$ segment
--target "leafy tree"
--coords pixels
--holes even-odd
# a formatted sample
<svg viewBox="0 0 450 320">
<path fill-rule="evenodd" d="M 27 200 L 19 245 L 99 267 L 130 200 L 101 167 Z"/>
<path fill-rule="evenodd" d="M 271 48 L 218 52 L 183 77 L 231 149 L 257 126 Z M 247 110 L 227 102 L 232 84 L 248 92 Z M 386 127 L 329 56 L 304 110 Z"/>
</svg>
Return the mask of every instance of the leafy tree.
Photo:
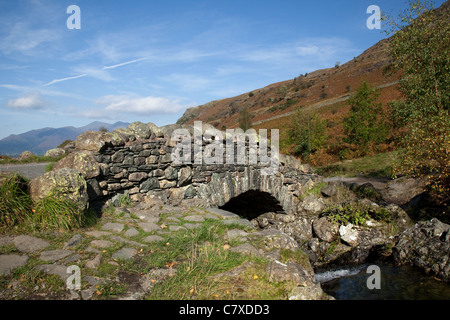
<svg viewBox="0 0 450 320">
<path fill-rule="evenodd" d="M 100 132 L 108 132 L 108 130 L 105 126 L 101 126 L 99 129 Z"/>
<path fill-rule="evenodd" d="M 241 109 L 238 122 L 239 122 L 239 126 L 244 132 L 251 128 L 252 126 L 252 116 L 248 109 L 248 107 L 245 107 Z"/>
<path fill-rule="evenodd" d="M 288 133 L 289 135 L 289 139 L 294 146 L 294 154 L 306 157 L 323 147 L 327 139 L 326 130 L 327 129 L 326 122 L 314 111 L 306 111 L 298 107 L 292 118 Z"/>
<path fill-rule="evenodd" d="M 396 168 L 395 172 L 415 176 L 420 176 L 426 178 L 431 189 L 436 191 L 442 203 L 450 200 L 450 116 L 449 112 L 450 94 L 450 16 L 448 3 L 443 4 L 440 9 L 434 10 L 430 2 L 411 1 L 408 8 L 401 13 L 397 19 L 390 17 L 383 17 L 391 27 L 387 34 L 393 34 L 388 46 L 388 50 L 393 60 L 393 71 L 401 70 L 403 74 L 400 84 L 402 100 L 392 103 L 392 115 L 396 126 L 405 130 L 402 145 L 405 151 L 401 162 Z"/>
<path fill-rule="evenodd" d="M 365 80 L 357 90 L 357 92 L 348 100 L 351 106 L 350 115 L 344 119 L 344 129 L 347 136 L 344 141 L 346 142 L 358 145 L 364 150 L 360 150 L 364 152 L 368 149 L 367 148 L 371 142 L 381 143 L 385 141 L 387 136 L 387 126 L 380 116 L 382 109 L 382 104 L 375 101 L 379 98 L 379 93 L 375 88 L 371 88 Z"/>
</svg>

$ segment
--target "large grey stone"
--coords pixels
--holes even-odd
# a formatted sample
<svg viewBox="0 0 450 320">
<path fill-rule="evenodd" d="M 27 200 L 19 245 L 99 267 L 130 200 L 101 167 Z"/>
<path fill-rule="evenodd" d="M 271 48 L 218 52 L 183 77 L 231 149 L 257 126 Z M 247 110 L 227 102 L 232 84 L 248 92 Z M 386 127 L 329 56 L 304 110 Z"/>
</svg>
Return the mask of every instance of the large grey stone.
<svg viewBox="0 0 450 320">
<path fill-rule="evenodd" d="M 160 226 L 155 224 L 156 223 L 148 222 L 141 222 L 143 223 L 138 223 L 138 226 L 145 232 L 151 232 L 156 231 L 161 229 L 161 227 Z"/>
<path fill-rule="evenodd" d="M 78 169 L 82 174 L 85 179 L 90 179 L 98 177 L 100 174 L 100 167 L 98 163 L 90 152 L 81 151 L 71 153 L 56 163 L 53 168 L 52 171 L 61 169 L 65 168 Z"/>
<path fill-rule="evenodd" d="M 424 192 L 426 187 L 426 182 L 421 180 L 406 177 L 402 177 L 397 179 L 388 181 L 386 184 L 386 188 L 380 191 L 381 195 L 386 202 L 390 203 L 394 203 L 398 205 L 403 205 L 407 203 L 416 196 Z"/>
<path fill-rule="evenodd" d="M 78 206 L 79 210 L 83 211 L 87 209 L 89 204 L 89 200 L 87 184 L 80 171 L 76 169 L 63 168 L 45 173 L 45 174 L 31 181 L 30 186 L 30 195 L 34 201 L 39 201 L 52 193 L 56 197 L 71 201 Z"/>
<path fill-rule="evenodd" d="M 151 235 L 143 239 L 144 242 L 149 242 L 147 243 L 156 242 L 163 241 L 164 239 L 163 237 L 156 235 Z"/>
<path fill-rule="evenodd" d="M 339 234 L 341 238 L 341 240 L 350 245 L 351 246 L 355 246 L 358 244 L 359 238 L 359 234 L 358 230 L 356 230 L 352 224 L 349 224 L 345 226 L 341 225 L 339 229 Z"/>
<path fill-rule="evenodd" d="M 266 229 L 261 231 L 250 234 L 254 237 L 261 237 L 262 242 L 268 250 L 277 249 L 286 249 L 295 251 L 298 247 L 298 243 L 291 237 L 287 235 L 279 230 L 273 229 Z"/>
<path fill-rule="evenodd" d="M 63 281 L 66 281 L 71 274 L 67 272 L 68 268 L 67 266 L 55 264 L 46 264 L 44 265 L 39 265 L 35 267 L 35 270 L 44 272 L 50 274 L 56 275 L 60 277 Z"/>
<path fill-rule="evenodd" d="M 184 167 L 180 169 L 178 173 L 178 185 L 180 186 L 184 186 L 188 184 L 191 181 L 192 177 L 192 171 L 191 167 Z"/>
<path fill-rule="evenodd" d="M 398 265 L 407 264 L 411 264 L 438 278 L 448 282 L 450 279 L 450 225 L 446 224 L 435 218 L 428 221 L 421 221 L 416 224 L 399 235 L 398 241 L 393 249 L 393 254 L 394 262 Z"/>
<path fill-rule="evenodd" d="M 94 247 L 101 248 L 108 248 L 114 245 L 115 244 L 110 241 L 106 240 L 94 240 L 90 242 L 90 245 Z"/>
<path fill-rule="evenodd" d="M 318 198 L 313 195 L 307 195 L 299 205 L 298 208 L 299 211 L 306 214 L 315 215 L 321 213 L 325 206 L 324 201 L 320 198 Z"/>
<path fill-rule="evenodd" d="M 122 232 L 122 231 L 124 228 L 124 224 L 119 223 L 107 222 L 101 228 L 104 230 L 116 232 Z"/>
<path fill-rule="evenodd" d="M 249 220 L 241 218 L 242 219 L 228 219 L 221 221 L 225 224 L 228 225 L 235 224 L 246 227 L 250 227 L 251 226 L 251 222 Z"/>
<path fill-rule="evenodd" d="M 75 149 L 82 150 L 93 151 L 97 152 L 109 146 L 116 146 L 123 145 L 126 141 L 126 137 L 118 132 L 112 131 L 114 132 L 101 132 L 87 131 L 78 136 L 75 142 Z"/>
<path fill-rule="evenodd" d="M 98 254 L 91 260 L 87 261 L 85 266 L 90 269 L 95 269 L 99 267 L 101 263 L 101 256 L 102 255 Z"/>
<path fill-rule="evenodd" d="M 139 230 L 138 232 L 135 228 L 130 228 L 123 234 L 128 237 L 133 237 L 138 235 L 139 234 Z"/>
<path fill-rule="evenodd" d="M 227 236 L 229 239 L 240 238 L 245 238 L 248 234 L 248 233 L 242 230 L 238 229 L 227 230 Z"/>
<path fill-rule="evenodd" d="M 337 238 L 339 231 L 339 224 L 328 221 L 327 217 L 323 217 L 319 219 L 316 219 L 313 223 L 313 230 L 317 237 L 322 240 L 328 242 L 332 242 Z"/>
<path fill-rule="evenodd" d="M 170 225 L 169 228 L 169 230 L 175 232 L 175 231 L 186 230 L 186 228 L 182 226 L 172 225 Z"/>
<path fill-rule="evenodd" d="M 75 235 L 65 243 L 64 247 L 73 247 L 79 244 L 81 241 L 83 237 L 79 234 L 77 234 Z"/>
<path fill-rule="evenodd" d="M 148 139 L 151 135 L 151 130 L 149 126 L 148 125 L 138 121 L 132 123 L 128 126 L 128 130 L 130 130 L 137 138 L 144 139 Z"/>
<path fill-rule="evenodd" d="M 73 251 L 67 250 L 58 250 L 43 251 L 40 256 L 40 258 L 42 261 L 46 261 L 53 262 L 60 260 L 74 253 Z"/>
<path fill-rule="evenodd" d="M 20 255 L 13 254 L 9 255 L 0 255 L 0 275 L 1 275 L 5 276 L 10 274 L 13 270 L 26 264 L 29 259 L 30 258 L 26 255 Z"/>
<path fill-rule="evenodd" d="M 216 208 L 208 208 L 207 211 L 216 216 L 217 216 L 222 219 L 239 219 L 240 217 L 240 216 L 236 214 L 222 209 Z"/>
<path fill-rule="evenodd" d="M 139 182 L 143 180 L 148 177 L 148 174 L 144 172 L 134 172 L 130 174 L 128 178 L 130 181 Z"/>
<path fill-rule="evenodd" d="M 122 248 L 113 254 L 112 257 L 114 259 L 121 259 L 126 260 L 130 259 L 137 253 L 136 249 L 130 248 Z"/>
<path fill-rule="evenodd" d="M 245 244 L 241 244 L 237 246 L 231 248 L 230 251 L 235 252 L 251 255 L 253 255 L 260 256 L 261 254 L 255 247 L 250 244 L 246 243 Z"/>
<path fill-rule="evenodd" d="M 44 157 L 47 157 L 56 159 L 61 157 L 67 152 L 63 149 L 59 148 L 55 148 L 53 149 L 47 150 L 44 155 Z"/>
<path fill-rule="evenodd" d="M 285 264 L 275 260 L 268 264 L 266 271 L 268 278 L 269 282 L 275 282 L 290 281 L 294 282 L 298 286 L 308 286 L 314 282 L 314 273 L 310 270 L 308 270 L 299 264 L 292 262 L 288 262 Z"/>
<path fill-rule="evenodd" d="M 321 284 L 311 284 L 309 285 L 304 287 L 300 286 L 294 287 L 290 293 L 289 296 L 289 300 L 320 300 L 329 299 L 329 298 L 323 291 L 320 285 Z"/>
<path fill-rule="evenodd" d="M 38 238 L 26 235 L 22 235 L 14 238 L 14 244 L 17 249 L 22 252 L 29 253 L 35 253 L 49 246 L 50 244 L 49 242 Z"/>
<path fill-rule="evenodd" d="M 136 216 L 141 220 L 145 222 L 147 222 L 158 223 L 160 220 L 159 213 L 154 211 L 133 211 L 132 213 Z"/>
<path fill-rule="evenodd" d="M 29 151 L 23 151 L 17 158 L 18 161 L 22 161 L 27 160 L 35 156 L 36 155 Z"/>
<path fill-rule="evenodd" d="M 160 188 L 160 184 L 158 178 L 154 177 L 152 177 L 143 182 L 140 187 L 140 190 L 144 192 Z"/>
<path fill-rule="evenodd" d="M 202 222 L 206 219 L 201 215 L 189 215 L 191 216 L 187 216 L 183 218 L 184 220 L 194 222 Z"/>
<path fill-rule="evenodd" d="M 103 236 L 106 236 L 111 234 L 110 232 L 95 230 L 91 231 L 86 231 L 85 234 L 92 237 L 99 238 Z"/>
<path fill-rule="evenodd" d="M 135 241 L 130 240 L 117 236 L 113 235 L 109 237 L 109 239 L 115 242 L 128 244 L 128 245 L 141 247 L 144 246 L 144 245 Z"/>
</svg>

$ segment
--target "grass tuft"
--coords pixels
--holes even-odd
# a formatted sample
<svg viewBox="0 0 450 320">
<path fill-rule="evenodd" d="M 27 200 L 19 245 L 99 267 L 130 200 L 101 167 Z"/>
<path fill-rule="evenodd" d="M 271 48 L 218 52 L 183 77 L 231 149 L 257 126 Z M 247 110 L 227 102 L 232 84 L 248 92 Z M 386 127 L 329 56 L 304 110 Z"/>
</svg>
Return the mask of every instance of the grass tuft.
<svg viewBox="0 0 450 320">
<path fill-rule="evenodd" d="M 23 221 L 31 210 L 32 205 L 32 201 L 30 197 L 27 193 L 27 185 L 28 181 L 16 173 L 0 177 L 1 181 L 0 182 L 0 226 L 11 227 Z"/>
<path fill-rule="evenodd" d="M 72 202 L 68 200 L 58 198 L 52 195 L 49 195 L 38 202 L 35 207 L 33 214 L 29 217 L 31 228 L 37 231 L 41 231 L 50 229 L 63 230 L 72 230 L 81 227 L 83 222 L 83 212 L 80 212 L 76 205 Z"/>
</svg>

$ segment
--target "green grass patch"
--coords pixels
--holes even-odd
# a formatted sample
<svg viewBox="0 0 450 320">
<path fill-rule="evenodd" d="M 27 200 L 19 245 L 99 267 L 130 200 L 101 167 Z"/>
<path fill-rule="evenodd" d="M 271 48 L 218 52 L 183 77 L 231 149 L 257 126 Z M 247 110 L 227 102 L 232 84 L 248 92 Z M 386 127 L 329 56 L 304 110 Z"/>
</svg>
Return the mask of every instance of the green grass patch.
<svg viewBox="0 0 450 320">
<path fill-rule="evenodd" d="M 23 160 L 19 160 L 12 158 L 6 158 L 0 159 L 0 164 L 24 164 L 31 163 L 50 162 L 56 162 L 62 158 L 57 159 L 50 157 L 38 156 L 34 155 L 27 159 Z"/>
<path fill-rule="evenodd" d="M 400 151 L 399 150 L 387 153 L 382 153 L 375 155 L 341 162 L 322 167 L 315 168 L 315 172 L 323 176 L 337 176 L 352 177 L 356 176 L 367 177 L 392 177 L 392 168 L 394 163 L 400 155 Z"/>
<path fill-rule="evenodd" d="M 381 207 L 377 209 L 369 207 L 364 205 L 353 203 L 347 203 L 349 204 L 331 206 L 325 210 L 324 216 L 325 214 L 332 222 L 336 222 L 340 224 L 347 225 L 350 223 L 356 225 L 364 225 L 368 220 L 372 219 L 383 222 L 388 223 L 392 223 L 392 218 L 390 214 L 387 209 Z"/>
<path fill-rule="evenodd" d="M 305 190 L 305 192 L 300 195 L 299 198 L 301 200 L 310 195 L 314 195 L 316 196 L 320 195 L 320 192 L 323 187 L 328 184 L 325 182 L 319 182 L 315 184 L 310 188 Z"/>
</svg>

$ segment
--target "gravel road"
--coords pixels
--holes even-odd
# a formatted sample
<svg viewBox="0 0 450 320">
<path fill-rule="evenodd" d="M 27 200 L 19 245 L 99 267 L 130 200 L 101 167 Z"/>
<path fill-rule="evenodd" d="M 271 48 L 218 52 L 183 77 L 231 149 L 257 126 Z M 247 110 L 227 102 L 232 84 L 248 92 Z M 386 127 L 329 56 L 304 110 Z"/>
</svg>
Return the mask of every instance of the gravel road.
<svg viewBox="0 0 450 320">
<path fill-rule="evenodd" d="M 45 167 L 50 163 L 46 162 L 42 162 L 44 163 L 39 163 L 17 164 L 8 164 L 0 165 L 0 172 L 12 172 L 16 171 L 18 172 L 23 176 L 29 179 L 33 179 L 42 175 L 45 173 Z"/>
</svg>

